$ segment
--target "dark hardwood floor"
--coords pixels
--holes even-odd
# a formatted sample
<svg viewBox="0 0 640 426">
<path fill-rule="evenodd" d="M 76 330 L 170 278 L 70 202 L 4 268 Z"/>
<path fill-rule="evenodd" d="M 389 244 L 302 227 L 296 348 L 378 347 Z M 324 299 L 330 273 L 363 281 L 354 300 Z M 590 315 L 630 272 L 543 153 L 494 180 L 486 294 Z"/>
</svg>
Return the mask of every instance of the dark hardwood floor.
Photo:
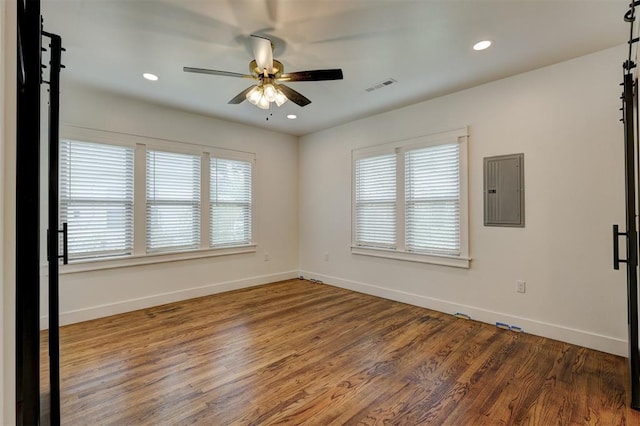
<svg viewBox="0 0 640 426">
<path fill-rule="evenodd" d="M 640 414 L 628 408 L 627 359 L 548 339 L 502 330 L 497 327 L 382 299 L 298 279 L 156 307 L 61 328 L 61 372 L 62 422 L 69 425 L 96 424 L 202 424 L 206 425 L 293 424 L 326 425 L 330 424 L 483 425 L 522 424 L 540 425 L 565 424 L 640 425 Z M 42 335 L 42 390 L 47 395 L 46 331 Z"/>
</svg>

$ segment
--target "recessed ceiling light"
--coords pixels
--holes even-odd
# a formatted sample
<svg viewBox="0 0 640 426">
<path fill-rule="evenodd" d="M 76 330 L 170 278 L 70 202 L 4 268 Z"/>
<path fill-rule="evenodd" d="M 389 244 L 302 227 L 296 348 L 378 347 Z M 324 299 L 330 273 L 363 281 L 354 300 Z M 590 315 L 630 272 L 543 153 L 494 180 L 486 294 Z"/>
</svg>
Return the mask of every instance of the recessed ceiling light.
<svg viewBox="0 0 640 426">
<path fill-rule="evenodd" d="M 477 51 L 485 50 L 486 49 L 491 46 L 492 42 L 488 40 L 483 40 L 485 41 L 480 41 L 475 44 L 474 43 L 473 49 Z"/>
<path fill-rule="evenodd" d="M 158 80 L 158 76 L 154 74 L 150 73 L 143 73 L 142 77 L 143 76 L 146 79 L 152 81 L 156 81 Z"/>
<path fill-rule="evenodd" d="M 293 119 L 292 120 L 297 118 L 298 117 L 294 114 L 291 114 L 287 115 L 288 120 L 289 119 Z"/>
</svg>

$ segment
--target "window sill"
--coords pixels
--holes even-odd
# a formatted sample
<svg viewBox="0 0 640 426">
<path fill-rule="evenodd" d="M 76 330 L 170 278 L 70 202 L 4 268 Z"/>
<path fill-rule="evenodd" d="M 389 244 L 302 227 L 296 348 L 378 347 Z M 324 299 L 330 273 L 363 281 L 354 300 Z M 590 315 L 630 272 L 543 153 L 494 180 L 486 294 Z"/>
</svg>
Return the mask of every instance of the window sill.
<svg viewBox="0 0 640 426">
<path fill-rule="evenodd" d="M 66 265 L 61 265 L 59 271 L 60 275 L 92 271 L 127 267 L 160 263 L 205 258 L 221 256 L 256 252 L 256 244 L 223 248 L 200 249 L 192 251 L 167 253 L 160 253 L 140 255 L 136 255 L 114 258 L 79 260 Z"/>
<path fill-rule="evenodd" d="M 461 268 L 469 269 L 471 260 L 470 258 L 465 258 L 456 256 L 452 256 L 428 254 L 422 254 L 375 248 L 368 248 L 355 246 L 351 246 L 351 250 L 352 254 L 379 257 L 407 261 L 440 265 Z"/>
</svg>

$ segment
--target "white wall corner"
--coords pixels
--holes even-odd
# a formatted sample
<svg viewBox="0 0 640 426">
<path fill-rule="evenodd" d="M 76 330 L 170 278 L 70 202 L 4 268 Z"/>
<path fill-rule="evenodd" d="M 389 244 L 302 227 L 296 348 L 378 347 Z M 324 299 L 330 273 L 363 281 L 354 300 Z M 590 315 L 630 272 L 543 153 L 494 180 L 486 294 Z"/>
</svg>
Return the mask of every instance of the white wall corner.
<svg viewBox="0 0 640 426">
<path fill-rule="evenodd" d="M 556 324 L 549 323 L 469 306 L 378 286 L 327 275 L 302 270 L 298 273 L 307 279 L 318 279 L 329 285 L 425 308 L 444 313 L 453 314 L 460 312 L 467 314 L 474 320 L 490 324 L 499 322 L 519 326 L 527 333 L 573 344 L 624 357 L 628 357 L 628 342 L 624 340 L 587 331 L 575 329 Z"/>
</svg>

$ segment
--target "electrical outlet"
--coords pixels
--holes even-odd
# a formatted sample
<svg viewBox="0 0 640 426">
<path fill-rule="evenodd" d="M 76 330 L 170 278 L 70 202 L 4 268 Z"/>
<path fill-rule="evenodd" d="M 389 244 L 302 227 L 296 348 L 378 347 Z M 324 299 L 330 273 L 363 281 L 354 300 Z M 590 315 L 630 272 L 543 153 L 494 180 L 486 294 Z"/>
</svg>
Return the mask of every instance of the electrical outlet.
<svg viewBox="0 0 640 426">
<path fill-rule="evenodd" d="M 269 252 L 268 254 L 267 252 L 264 256 L 264 260 L 265 262 L 270 260 Z"/>
<path fill-rule="evenodd" d="M 521 280 L 517 280 L 519 281 L 516 281 L 516 289 L 518 293 L 526 293 L 526 282 Z"/>
</svg>

